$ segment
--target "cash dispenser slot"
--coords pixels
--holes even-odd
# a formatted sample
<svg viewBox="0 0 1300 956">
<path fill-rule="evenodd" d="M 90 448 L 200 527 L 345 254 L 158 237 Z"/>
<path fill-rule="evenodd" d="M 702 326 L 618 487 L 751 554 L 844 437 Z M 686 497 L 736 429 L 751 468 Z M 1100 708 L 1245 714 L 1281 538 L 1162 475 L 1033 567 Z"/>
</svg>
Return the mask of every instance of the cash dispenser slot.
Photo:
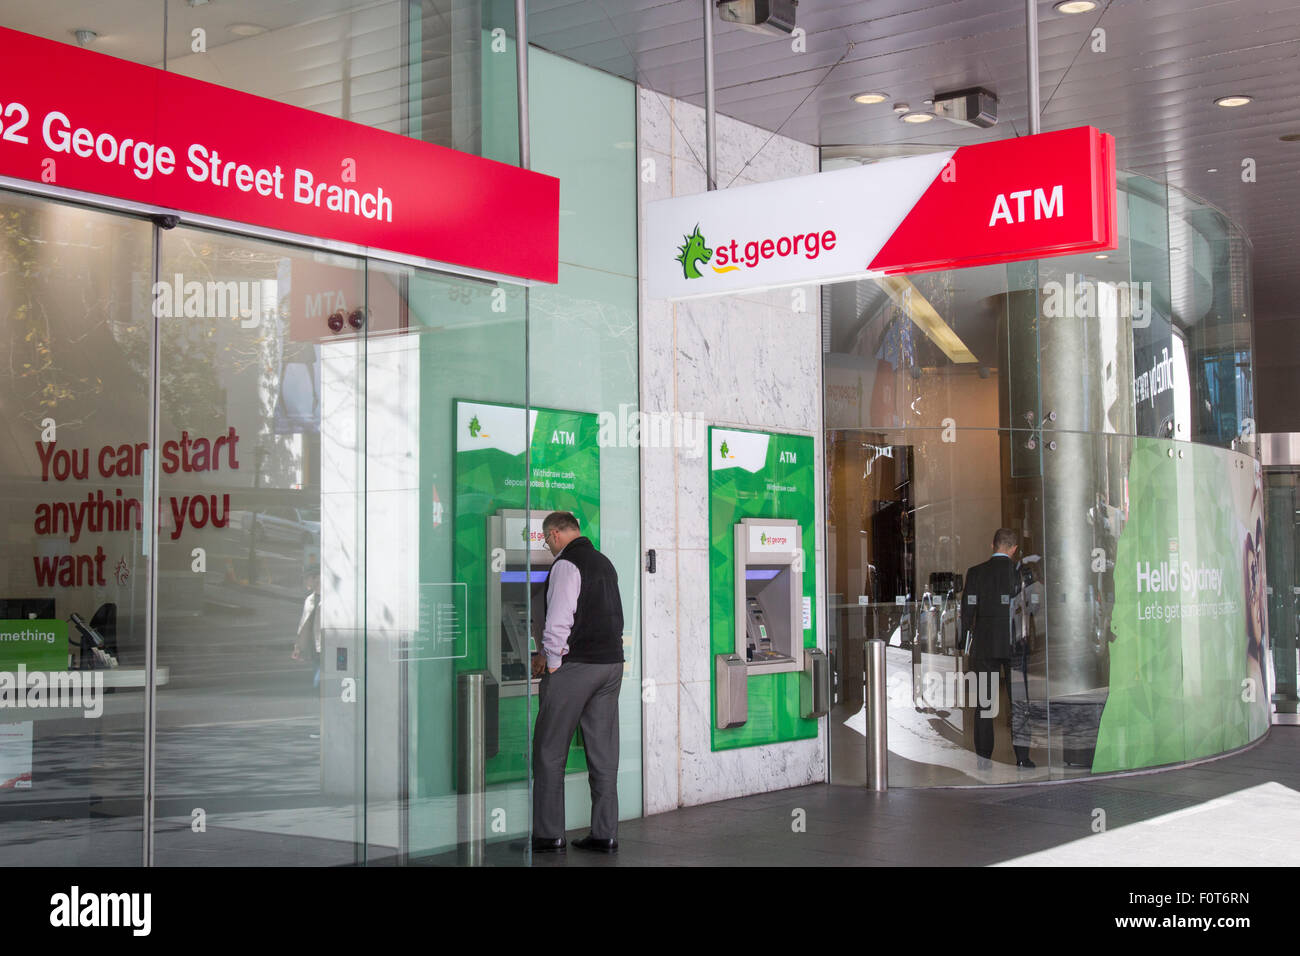
<svg viewBox="0 0 1300 956">
<path fill-rule="evenodd" d="M 486 629 L 488 671 L 497 683 L 500 697 L 523 696 L 530 681 L 536 694 L 539 681 L 530 678 L 531 654 L 540 648 L 544 623 L 545 592 L 553 557 L 543 544 L 541 526 L 544 515 L 535 512 L 529 522 L 523 509 L 503 509 L 488 517 L 487 549 L 485 564 L 487 587 Z M 493 570 L 493 554 L 504 555 L 504 567 L 499 571 Z M 532 618 L 529 617 L 530 593 Z"/>
</svg>

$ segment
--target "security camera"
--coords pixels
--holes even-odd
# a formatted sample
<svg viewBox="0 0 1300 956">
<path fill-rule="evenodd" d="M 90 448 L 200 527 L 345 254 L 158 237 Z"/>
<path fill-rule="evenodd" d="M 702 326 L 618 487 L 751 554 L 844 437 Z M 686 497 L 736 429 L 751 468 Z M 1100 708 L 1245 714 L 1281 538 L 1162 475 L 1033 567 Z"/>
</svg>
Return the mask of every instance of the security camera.
<svg viewBox="0 0 1300 956">
<path fill-rule="evenodd" d="M 337 310 L 328 316 L 327 321 L 327 325 L 332 332 L 337 334 L 343 330 L 345 323 L 345 318 L 344 314 L 341 310 Z"/>
<path fill-rule="evenodd" d="M 795 14 L 798 0 L 716 0 L 716 8 L 720 19 L 724 21 L 734 23 L 744 28 L 767 34 L 792 33 L 795 27 Z"/>
<path fill-rule="evenodd" d="M 356 308 L 349 313 L 347 319 L 348 325 L 354 330 L 360 330 L 364 327 L 366 319 L 366 313 L 360 308 Z"/>
<path fill-rule="evenodd" d="M 981 128 L 990 128 L 996 125 L 998 117 L 998 98 L 994 93 L 982 88 L 969 88 L 935 95 L 933 109 L 934 115 L 959 125 Z"/>
</svg>

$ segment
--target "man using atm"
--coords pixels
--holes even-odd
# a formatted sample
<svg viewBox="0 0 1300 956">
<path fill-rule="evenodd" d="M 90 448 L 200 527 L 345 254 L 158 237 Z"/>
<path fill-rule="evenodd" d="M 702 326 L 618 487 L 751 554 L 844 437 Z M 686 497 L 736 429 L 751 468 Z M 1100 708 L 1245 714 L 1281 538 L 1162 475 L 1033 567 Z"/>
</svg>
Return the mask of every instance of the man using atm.
<svg viewBox="0 0 1300 956">
<path fill-rule="evenodd" d="M 619 753 L 618 698 L 623 676 L 623 616 L 616 572 L 611 562 L 580 531 L 578 521 L 571 512 L 552 512 L 543 521 L 544 542 L 555 558 L 548 577 L 543 645 L 544 663 L 536 660 L 534 667 L 543 671 L 539 693 L 539 707 L 534 734 L 533 763 L 534 767 L 533 852 L 562 852 L 565 848 L 564 767 L 576 727 L 582 726 L 592 800 L 591 834 L 573 844 L 582 849 L 616 853 L 618 812 L 617 779 Z"/>
</svg>

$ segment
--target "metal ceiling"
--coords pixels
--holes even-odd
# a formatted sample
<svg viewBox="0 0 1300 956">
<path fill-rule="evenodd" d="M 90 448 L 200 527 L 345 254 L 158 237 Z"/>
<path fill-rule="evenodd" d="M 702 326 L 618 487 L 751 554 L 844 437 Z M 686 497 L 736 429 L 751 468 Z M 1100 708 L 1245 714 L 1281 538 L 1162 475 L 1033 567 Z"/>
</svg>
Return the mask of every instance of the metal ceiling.
<svg viewBox="0 0 1300 956">
<path fill-rule="evenodd" d="M 1253 239 L 1256 310 L 1292 310 L 1287 301 L 1300 225 L 1300 143 L 1280 142 L 1280 135 L 1300 132 L 1300 5 L 1291 0 L 1110 0 L 1090 14 L 1064 15 L 1040 0 L 1040 75 L 1043 131 L 1090 124 L 1116 136 L 1119 166 L 1190 191 L 1224 210 Z M 1015 0 L 800 0 L 796 23 L 806 30 L 806 52 L 795 53 L 790 37 L 770 37 L 715 22 L 717 101 L 719 112 L 811 144 L 942 148 L 1026 134 L 1027 128 L 1023 1 Z M 703 104 L 702 0 L 529 0 L 529 40 L 543 48 L 698 104 Z M 918 110 L 935 92 L 983 85 L 1000 97 L 1000 122 L 991 130 L 967 129 L 939 120 L 918 127 L 900 123 L 890 106 L 899 100 Z M 1212 101 L 1231 92 L 1254 96 L 1249 106 L 1224 110 Z M 873 107 L 856 104 L 850 95 L 867 90 L 885 91 L 890 99 Z M 1242 162 L 1254 158 L 1257 182 L 1242 182 Z M 1105 30 L 1105 53 L 1091 50 L 1095 28 Z"/>
</svg>

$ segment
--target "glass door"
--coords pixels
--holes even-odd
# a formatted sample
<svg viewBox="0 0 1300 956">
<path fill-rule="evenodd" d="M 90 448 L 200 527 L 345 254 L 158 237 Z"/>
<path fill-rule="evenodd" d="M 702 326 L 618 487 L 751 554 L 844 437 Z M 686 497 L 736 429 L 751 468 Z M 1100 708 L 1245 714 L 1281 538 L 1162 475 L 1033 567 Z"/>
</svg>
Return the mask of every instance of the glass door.
<svg viewBox="0 0 1300 956">
<path fill-rule="evenodd" d="M 159 339 L 157 672 L 155 858 L 158 865 L 332 865 L 365 862 L 366 647 L 364 637 L 365 567 L 365 263 L 361 260 L 185 227 L 159 231 L 159 277 L 154 296 Z"/>
<path fill-rule="evenodd" d="M 4 540 L 0 556 L 0 866 L 139 865 L 142 859 L 148 603 L 147 459 L 143 455 L 150 414 L 152 227 L 148 220 L 0 191 L 0 405 L 5 426 L 0 461 L 0 507 Z"/>
</svg>

